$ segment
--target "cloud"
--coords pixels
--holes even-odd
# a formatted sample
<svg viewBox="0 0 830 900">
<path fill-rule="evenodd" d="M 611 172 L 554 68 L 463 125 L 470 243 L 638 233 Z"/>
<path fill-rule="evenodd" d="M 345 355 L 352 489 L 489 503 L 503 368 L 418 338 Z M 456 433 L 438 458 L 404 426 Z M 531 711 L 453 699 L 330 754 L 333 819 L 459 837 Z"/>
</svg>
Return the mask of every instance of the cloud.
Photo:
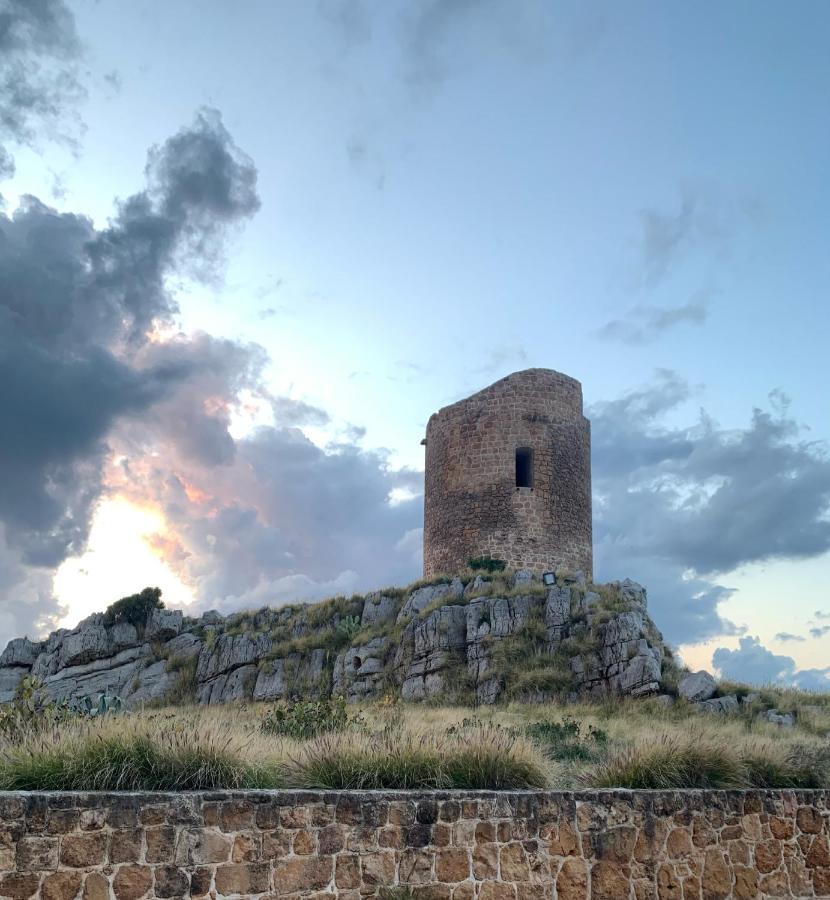
<svg viewBox="0 0 830 900">
<path fill-rule="evenodd" d="M 405 80 L 415 92 L 434 92 L 457 73 L 495 54 L 507 52 L 523 63 L 538 61 L 548 55 L 555 44 L 564 57 L 583 53 L 594 45 L 602 30 L 595 16 L 577 12 L 572 21 L 564 25 L 551 14 L 550 4 L 532 0 L 519 5 L 501 0 L 426 0 L 407 8 L 400 32 L 405 68 Z"/>
<path fill-rule="evenodd" d="M 260 428 L 233 442 L 233 453 L 225 460 L 206 458 L 184 444 L 174 425 L 182 410 L 192 407 L 191 391 L 210 396 L 217 432 L 227 432 L 227 414 L 237 392 L 232 372 L 201 390 L 198 379 L 180 387 L 171 399 L 144 417 L 124 422 L 112 438 L 119 462 L 108 478 L 114 491 L 162 510 L 173 540 L 167 562 L 194 588 L 201 607 L 229 608 L 266 602 L 279 603 L 291 588 L 307 599 L 324 595 L 333 582 L 347 578 L 350 591 L 413 580 L 421 569 L 420 548 L 401 541 L 421 524 L 422 506 L 419 495 L 400 503 L 389 502 L 393 491 L 421 485 L 421 473 L 391 471 L 384 456 L 344 442 L 325 449 L 313 444 L 296 425 L 296 409 L 281 403 L 276 408 L 289 411 L 272 426 Z"/>
<path fill-rule="evenodd" d="M 708 311 L 709 292 L 699 291 L 687 303 L 674 307 L 662 307 L 650 305 L 639 305 L 630 310 L 626 318 L 611 320 L 601 327 L 596 333 L 601 339 L 616 340 L 633 345 L 648 343 L 657 339 L 668 330 L 683 324 L 703 325 L 707 319 Z"/>
<path fill-rule="evenodd" d="M 821 610 L 815 610 L 814 617 L 819 620 L 825 620 L 830 619 L 830 612 L 826 612 Z"/>
<path fill-rule="evenodd" d="M 641 211 L 640 218 L 641 223 L 640 250 L 644 281 L 649 287 L 658 284 L 693 253 L 702 250 L 712 253 L 722 252 L 733 230 L 733 216 L 727 205 L 724 197 L 710 189 L 688 185 L 683 189 L 679 211 L 667 212 L 653 208 L 647 208 Z"/>
<path fill-rule="evenodd" d="M 30 567 L 23 559 L 20 551 L 9 545 L 5 527 L 0 521 L 0 644 L 12 637 L 28 635 L 33 638 L 56 627 L 63 611 L 56 602 L 52 594 L 52 578 L 49 570 Z"/>
<path fill-rule="evenodd" d="M 593 458 L 600 499 L 600 525 L 613 524 L 630 549 L 675 563 L 704 575 L 731 571 L 742 564 L 768 559 L 796 559 L 816 556 L 830 549 L 830 461 L 825 444 L 801 440 L 799 428 L 777 396 L 772 396 L 773 411 L 754 409 L 747 427 L 723 429 L 702 411 L 695 426 L 669 428 L 660 422 L 667 412 L 675 410 L 691 395 L 687 385 L 673 373 L 661 372 L 652 386 L 628 393 L 616 401 L 595 404 L 589 412 L 593 425 Z M 604 509 L 616 511 L 603 517 Z"/>
<path fill-rule="evenodd" d="M 93 509 L 104 491 L 103 470 L 109 450 L 108 436 L 120 418 L 142 415 L 169 395 L 174 385 L 189 383 L 210 361 L 179 346 L 177 354 L 144 352 L 158 324 L 171 324 L 177 308 L 164 283 L 170 273 L 184 269 L 212 278 L 228 229 L 257 209 L 256 170 L 234 145 L 216 112 L 202 111 L 193 124 L 150 152 L 147 172 L 148 188 L 124 200 L 109 227 L 97 231 L 84 215 L 57 212 L 35 198 L 26 196 L 11 216 L 0 215 L 0 382 L 0 426 L 5 438 L 0 444 L 0 523 L 5 524 L 5 543 L 20 556 L 20 564 L 50 568 L 84 548 Z M 191 415 L 191 439 L 211 437 L 196 429 L 200 419 Z"/>
<path fill-rule="evenodd" d="M 826 625 L 822 626 L 809 628 L 809 632 L 810 636 L 816 639 L 822 638 L 826 634 L 830 633 L 830 625 Z"/>
<path fill-rule="evenodd" d="M 368 42 L 372 35 L 372 24 L 363 0 L 318 0 L 317 8 L 322 17 L 332 25 L 340 36 L 346 49 L 350 49 Z"/>
<path fill-rule="evenodd" d="M 746 563 L 768 559 L 799 559 L 821 554 L 830 547 L 830 462 L 823 444 L 801 441 L 798 428 L 779 396 L 772 397 L 773 412 L 755 409 L 747 426 L 734 429 L 721 428 L 702 411 L 694 425 L 668 427 L 663 421 L 692 398 L 688 384 L 674 373 L 662 370 L 649 386 L 591 406 L 594 502 L 595 569 L 599 577 L 612 578 L 623 572 L 646 583 L 656 619 L 671 640 L 690 643 L 741 630 L 718 615 L 718 605 L 732 593 L 717 577 Z"/>
<path fill-rule="evenodd" d="M 792 657 L 774 654 L 763 646 L 757 637 L 747 636 L 739 639 L 739 649 L 733 650 L 723 647 L 716 649 L 713 654 L 713 663 L 723 677 L 732 680 L 747 681 L 753 684 L 762 684 L 785 681 L 791 678 L 795 668 L 795 663 Z"/>
<path fill-rule="evenodd" d="M 792 677 L 792 682 L 794 686 L 803 690 L 813 691 L 826 693 L 830 688 L 830 667 L 818 669 L 819 668 L 799 670 L 795 672 Z"/>
<path fill-rule="evenodd" d="M 102 498 L 119 496 L 162 512 L 167 528 L 151 539 L 153 546 L 194 590 L 198 606 L 229 608 L 409 581 L 420 573 L 421 473 L 391 470 L 385 454 L 360 450 L 361 428 L 349 426 L 343 440 L 321 449 L 300 430 L 330 425 L 329 413 L 300 399 L 270 394 L 262 377 L 269 360 L 262 347 L 201 334 L 176 333 L 177 306 L 166 284 L 174 272 L 214 282 L 220 277 L 227 237 L 259 208 L 254 164 L 233 142 L 216 111 L 202 110 L 191 125 L 148 152 L 145 189 L 120 202 L 112 222 L 98 230 L 84 214 L 60 213 L 30 196 L 11 215 L 0 215 L 0 408 L 0 464 L 6 476 L 0 484 L 0 632 L 9 637 L 52 628 L 61 612 L 51 592 L 51 574 L 61 561 L 84 550 L 94 510 Z M 252 400 L 255 409 L 269 409 L 275 422 L 235 438 L 231 424 Z"/>
<path fill-rule="evenodd" d="M 523 365 L 527 360 L 527 352 L 523 346 L 514 342 L 491 348 L 487 353 L 484 363 L 473 371 L 484 374 L 491 375 L 503 370 L 508 365 L 514 367 Z"/>
<path fill-rule="evenodd" d="M 740 639 L 738 649 L 733 650 L 723 647 L 716 649 L 713 654 L 713 664 L 726 679 L 758 685 L 776 683 L 794 686 L 810 690 L 828 690 L 830 686 L 830 667 L 823 669 L 813 669 L 797 671 L 794 659 L 788 656 L 774 654 L 762 645 L 757 637 L 747 636 Z"/>
<path fill-rule="evenodd" d="M 79 80 L 77 66 L 80 50 L 73 14 L 63 0 L 6 0 L 0 8 L 0 133 L 2 140 L 22 144 L 33 144 L 39 133 L 45 132 L 54 137 L 66 137 L 78 128 L 78 122 L 68 123 L 69 111 L 85 94 Z M 0 177 L 8 176 L 14 172 L 13 160 L 8 150 L 0 148 Z"/>
<path fill-rule="evenodd" d="M 807 639 L 805 637 L 787 632 L 779 632 L 774 636 L 776 640 L 783 642 L 803 642 Z"/>
</svg>

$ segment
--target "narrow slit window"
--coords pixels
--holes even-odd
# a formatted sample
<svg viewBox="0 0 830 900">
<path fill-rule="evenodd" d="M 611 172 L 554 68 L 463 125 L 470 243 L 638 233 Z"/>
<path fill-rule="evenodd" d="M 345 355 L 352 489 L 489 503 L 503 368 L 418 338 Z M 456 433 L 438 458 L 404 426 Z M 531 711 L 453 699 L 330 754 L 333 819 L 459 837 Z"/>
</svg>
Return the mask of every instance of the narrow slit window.
<svg viewBox="0 0 830 900">
<path fill-rule="evenodd" d="M 524 447 L 516 449 L 516 488 L 533 488 L 533 452 L 531 448 Z"/>
</svg>

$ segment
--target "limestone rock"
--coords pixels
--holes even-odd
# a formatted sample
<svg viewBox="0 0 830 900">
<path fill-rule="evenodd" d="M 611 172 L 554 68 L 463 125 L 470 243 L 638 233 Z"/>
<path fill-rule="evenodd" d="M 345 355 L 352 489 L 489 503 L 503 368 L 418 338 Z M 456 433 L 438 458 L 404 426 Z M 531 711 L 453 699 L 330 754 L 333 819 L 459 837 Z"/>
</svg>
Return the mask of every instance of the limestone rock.
<svg viewBox="0 0 830 900">
<path fill-rule="evenodd" d="M 464 587 L 460 579 L 455 578 L 451 583 L 424 586 L 413 591 L 408 595 L 397 617 L 397 622 L 402 623 L 423 611 L 427 607 L 437 600 L 444 599 L 448 602 L 452 599 L 461 597 L 464 592 Z"/>
<path fill-rule="evenodd" d="M 162 698 L 174 680 L 174 676 L 167 671 L 167 660 L 160 660 L 145 667 L 137 670 L 132 681 L 122 695 L 128 706 L 133 707 Z"/>
<path fill-rule="evenodd" d="M 642 655 L 637 655 L 627 662 L 618 677 L 616 686 L 621 693 L 630 695 L 635 697 L 656 694 L 660 689 L 661 667 L 659 662 L 650 652 Z"/>
<path fill-rule="evenodd" d="M 183 615 L 180 610 L 153 609 L 148 617 L 145 630 L 145 636 L 147 640 L 168 640 L 178 635 L 182 627 Z"/>
<path fill-rule="evenodd" d="M 18 687 L 23 678 L 30 672 L 25 667 L 14 666 L 12 667 L 0 668 L 0 703 L 7 703 L 14 699 Z"/>
<path fill-rule="evenodd" d="M 361 621 L 362 627 L 373 627 L 394 622 L 397 615 L 397 602 L 394 597 L 387 596 L 379 592 L 368 594 L 365 600 L 362 612 Z"/>
<path fill-rule="evenodd" d="M 262 608 L 254 613 L 226 618 L 214 610 L 193 621 L 179 611 L 153 610 L 141 635 L 127 622 L 108 626 L 103 614 L 93 614 L 71 631 L 57 630 L 44 641 L 12 640 L 0 658 L 0 702 L 11 700 L 22 677 L 31 672 L 54 698 L 73 700 L 85 694 L 117 693 L 131 706 L 162 698 L 190 669 L 179 675 L 183 665 L 195 661 L 196 692 L 200 703 L 219 703 L 243 699 L 270 700 L 288 697 L 341 695 L 352 701 L 397 689 L 408 701 L 440 697 L 451 701 L 456 690 L 473 691 L 479 703 L 495 703 L 509 684 L 510 675 L 494 668 L 501 641 L 528 639 L 533 654 L 551 654 L 551 665 L 571 672 L 573 697 L 621 694 L 635 697 L 659 694 L 663 651 L 659 635 L 646 610 L 644 588 L 628 579 L 597 591 L 578 574 L 564 578 L 540 597 L 537 577 L 525 570 L 514 574 L 510 596 L 487 595 L 499 581 L 480 574 L 465 587 L 460 580 L 417 588 L 400 600 L 395 592 L 370 594 L 360 607 L 362 627 L 379 631 L 379 636 L 334 654 L 323 647 L 314 648 L 315 629 L 335 629 L 339 616 L 328 614 L 322 626 L 306 607 Z M 680 683 L 696 701 L 712 700 L 715 680 L 703 672 Z M 311 649 L 274 659 L 275 642 L 310 637 Z M 527 695 L 540 702 L 552 698 L 539 689 Z M 720 698 L 706 708 L 728 706 L 728 700 Z M 574 648 L 567 658 L 562 658 L 562 647 Z"/>
<path fill-rule="evenodd" d="M 491 579 L 483 575 L 479 574 L 474 577 L 466 586 L 463 591 L 463 596 L 468 597 L 483 589 L 490 583 Z"/>
<path fill-rule="evenodd" d="M 777 726 L 780 728 L 790 728 L 794 727 L 795 719 L 793 715 L 789 713 L 782 714 L 775 710 L 767 710 L 760 716 L 768 722 Z"/>
<path fill-rule="evenodd" d="M 34 642 L 25 637 L 12 639 L 8 644 L 2 654 L 0 654 L 0 667 L 19 666 L 31 667 L 42 650 L 44 645 L 40 642 Z"/>
<path fill-rule="evenodd" d="M 258 701 L 266 701 L 290 697 L 296 694 L 327 695 L 332 688 L 327 676 L 326 661 L 328 653 L 325 649 L 319 648 L 311 651 L 309 656 L 294 654 L 285 659 L 275 659 L 260 668 L 253 691 L 253 700 Z"/>
<path fill-rule="evenodd" d="M 580 568 L 574 572 L 566 572 L 561 575 L 562 582 L 566 585 L 573 585 L 584 588 L 586 586 L 587 582 L 585 574 Z"/>
<path fill-rule="evenodd" d="M 530 570 L 524 569 L 519 569 L 514 573 L 511 585 L 514 588 L 531 584 L 533 581 L 533 574 Z"/>
<path fill-rule="evenodd" d="M 615 583 L 620 598 L 623 603 L 635 605 L 645 609 L 647 605 L 647 593 L 645 588 L 640 584 L 626 577 L 624 581 Z"/>
<path fill-rule="evenodd" d="M 716 692 L 717 688 L 715 680 L 711 674 L 703 670 L 693 673 L 691 673 L 685 676 L 679 681 L 678 688 L 679 695 L 692 702 L 699 702 L 711 699 Z"/>
<path fill-rule="evenodd" d="M 545 606 L 544 616 L 548 634 L 548 641 L 557 642 L 562 639 L 564 627 L 568 624 L 571 618 L 571 592 L 569 588 L 553 586 L 548 591 Z"/>
<path fill-rule="evenodd" d="M 388 637 L 382 636 L 373 639 L 365 644 L 348 648 L 340 653 L 335 660 L 333 675 L 333 691 L 336 695 L 345 697 L 349 700 L 357 700 L 381 692 L 384 685 L 384 675 L 386 667 L 386 656 L 389 645 Z"/>
<path fill-rule="evenodd" d="M 220 674 L 226 673 L 243 665 L 255 662 L 267 655 L 272 643 L 268 635 L 262 634 L 251 636 L 244 634 L 223 634 L 218 638 L 213 646 L 203 645 L 200 652 L 197 668 L 197 681 L 206 682 Z"/>
<path fill-rule="evenodd" d="M 164 652 L 168 659 L 174 659 L 187 660 L 199 655 L 202 644 L 200 640 L 193 634 L 189 632 L 183 632 L 167 642 L 164 646 Z"/>
<path fill-rule="evenodd" d="M 738 698 L 734 695 L 727 695 L 725 696 L 712 698 L 698 702 L 697 707 L 703 711 L 711 713 L 722 713 L 726 714 L 738 711 L 739 707 Z"/>
<path fill-rule="evenodd" d="M 83 664 L 59 668 L 55 673 L 43 679 L 44 687 L 50 696 L 56 700 L 74 700 L 87 695 L 107 693 L 123 696 L 129 693 L 133 680 L 144 667 L 144 653 L 140 647 L 131 647 L 123 650 L 110 657 L 94 659 Z"/>
<path fill-rule="evenodd" d="M 97 621 L 91 621 L 92 617 L 86 620 L 74 630 L 63 636 L 59 652 L 58 664 L 60 668 L 78 665 L 89 661 L 108 657 L 113 654 L 109 635 L 102 621 L 103 617 L 99 616 Z"/>
</svg>

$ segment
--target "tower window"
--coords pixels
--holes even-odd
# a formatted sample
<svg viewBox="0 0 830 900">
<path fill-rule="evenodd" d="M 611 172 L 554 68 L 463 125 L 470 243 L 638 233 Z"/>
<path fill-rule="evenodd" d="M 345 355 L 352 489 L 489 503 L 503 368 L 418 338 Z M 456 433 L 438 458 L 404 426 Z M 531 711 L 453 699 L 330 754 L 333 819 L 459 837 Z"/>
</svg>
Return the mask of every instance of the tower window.
<svg viewBox="0 0 830 900">
<path fill-rule="evenodd" d="M 533 449 L 526 447 L 517 448 L 515 457 L 516 463 L 516 488 L 533 488 Z"/>
</svg>

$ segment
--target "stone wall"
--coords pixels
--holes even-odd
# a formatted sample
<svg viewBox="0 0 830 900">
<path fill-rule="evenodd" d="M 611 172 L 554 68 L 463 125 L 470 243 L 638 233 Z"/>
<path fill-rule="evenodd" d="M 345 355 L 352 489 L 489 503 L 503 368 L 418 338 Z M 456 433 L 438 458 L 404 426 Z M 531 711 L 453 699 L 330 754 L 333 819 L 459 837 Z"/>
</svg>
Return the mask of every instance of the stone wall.
<svg viewBox="0 0 830 900">
<path fill-rule="evenodd" d="M 584 571 L 590 578 L 592 563 L 590 424 L 583 414 L 580 382 L 552 370 L 532 369 L 510 375 L 466 399 L 442 409 L 428 420 L 426 439 L 424 540 L 424 576 L 463 571 L 471 557 L 486 555 L 506 561 L 509 566 L 538 572 L 561 567 Z M 533 450 L 533 487 L 516 487 L 515 451 L 523 446 Z"/>
<path fill-rule="evenodd" d="M 830 791 L 758 791 L 730 791 L 532 793 L 436 792 L 224 792 L 185 794 L 0 794 L 0 897 L 16 900 L 137 900 L 154 897 L 342 898 L 382 897 L 388 886 L 411 886 L 413 896 L 433 900 L 617 900 L 621 898 L 673 900 L 779 897 L 830 897 Z M 386 896 L 407 897 L 401 889 Z"/>
</svg>

